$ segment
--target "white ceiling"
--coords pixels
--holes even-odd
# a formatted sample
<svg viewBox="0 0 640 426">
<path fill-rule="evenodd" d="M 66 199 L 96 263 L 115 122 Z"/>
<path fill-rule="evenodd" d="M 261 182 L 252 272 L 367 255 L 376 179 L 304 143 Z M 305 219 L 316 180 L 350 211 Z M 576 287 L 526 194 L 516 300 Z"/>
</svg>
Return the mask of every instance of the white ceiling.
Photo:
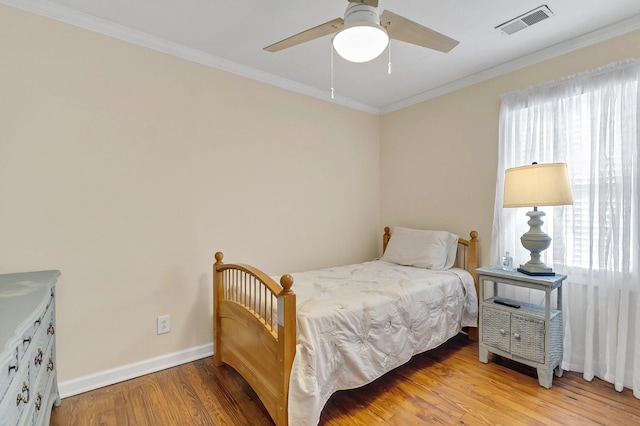
<svg viewBox="0 0 640 426">
<path fill-rule="evenodd" d="M 464 86 L 615 36 L 640 28 L 640 0 L 379 0 L 379 11 L 389 10 L 458 40 L 460 44 L 447 54 L 398 41 L 391 41 L 392 74 L 387 74 L 387 52 L 371 62 L 362 64 L 350 63 L 334 55 L 334 72 L 335 102 L 368 112 L 386 113 Z M 4 3 L 204 64 L 330 101 L 331 73 L 330 35 L 275 53 L 265 52 L 262 48 L 291 35 L 344 15 L 346 0 L 15 0 L 0 0 Z M 503 34 L 494 27 L 544 4 L 555 14 L 549 18 L 510 36 Z"/>
</svg>

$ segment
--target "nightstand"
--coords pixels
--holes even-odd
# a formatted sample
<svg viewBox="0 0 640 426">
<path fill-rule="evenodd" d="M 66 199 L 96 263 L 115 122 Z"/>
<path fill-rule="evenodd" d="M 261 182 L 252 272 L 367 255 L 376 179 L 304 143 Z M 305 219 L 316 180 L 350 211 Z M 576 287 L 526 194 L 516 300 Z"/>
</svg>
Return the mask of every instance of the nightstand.
<svg viewBox="0 0 640 426">
<path fill-rule="evenodd" d="M 554 369 L 556 376 L 561 377 L 562 373 L 561 365 L 563 349 L 562 292 L 562 282 L 566 279 L 566 275 L 544 276 L 531 276 L 515 271 L 506 271 L 496 265 L 475 269 L 479 279 L 479 316 L 479 360 L 487 364 L 489 352 L 508 358 L 537 369 L 539 384 L 546 388 L 551 388 Z M 545 291 L 545 303 L 544 307 L 498 296 L 498 283 Z M 485 299 L 485 287 L 487 281 L 493 283 L 493 296 Z M 554 310 L 551 306 L 551 293 L 557 289 L 557 302 Z"/>
</svg>

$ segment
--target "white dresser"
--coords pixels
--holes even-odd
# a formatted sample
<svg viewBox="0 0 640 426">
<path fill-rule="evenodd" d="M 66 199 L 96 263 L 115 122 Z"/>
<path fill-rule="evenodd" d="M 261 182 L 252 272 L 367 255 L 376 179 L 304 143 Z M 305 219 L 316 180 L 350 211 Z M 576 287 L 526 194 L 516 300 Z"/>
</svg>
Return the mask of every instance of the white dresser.
<svg viewBox="0 0 640 426">
<path fill-rule="evenodd" d="M 60 271 L 43 271 L 0 275 L 0 422 L 3 426 L 26 425 L 49 425 L 52 406 L 60 404 L 56 374 L 57 368 L 55 354 L 55 285 Z"/>
</svg>

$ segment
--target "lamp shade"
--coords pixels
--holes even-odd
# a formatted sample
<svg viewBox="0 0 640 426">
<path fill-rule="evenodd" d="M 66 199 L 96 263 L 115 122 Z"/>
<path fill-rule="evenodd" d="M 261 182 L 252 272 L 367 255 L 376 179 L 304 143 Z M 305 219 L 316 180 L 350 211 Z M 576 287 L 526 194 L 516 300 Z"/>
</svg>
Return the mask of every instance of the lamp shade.
<svg viewBox="0 0 640 426">
<path fill-rule="evenodd" d="M 566 163 L 549 163 L 547 164 L 536 164 L 507 169 L 505 173 L 503 207 L 527 207 L 569 205 L 573 203 Z"/>
<path fill-rule="evenodd" d="M 377 8 L 369 5 L 357 3 L 349 3 L 345 15 L 344 20 L 345 26 L 334 38 L 333 45 L 337 53 L 346 60 L 353 62 L 366 62 L 376 58 L 384 51 L 389 42 L 389 38 L 387 32 L 379 23 L 379 17 Z"/>
</svg>

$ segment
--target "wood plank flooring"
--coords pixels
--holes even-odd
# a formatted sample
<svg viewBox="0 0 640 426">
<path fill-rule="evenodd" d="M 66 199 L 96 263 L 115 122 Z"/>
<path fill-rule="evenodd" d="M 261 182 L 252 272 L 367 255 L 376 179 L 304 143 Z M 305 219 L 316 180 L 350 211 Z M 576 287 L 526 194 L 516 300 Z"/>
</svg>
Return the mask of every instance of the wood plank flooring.
<svg viewBox="0 0 640 426">
<path fill-rule="evenodd" d="M 609 384 L 598 379 L 587 383 L 579 373 L 567 372 L 560 378 L 555 377 L 552 389 L 539 387 L 534 369 L 494 356 L 488 365 L 478 362 L 478 344 L 460 334 L 439 348 L 414 357 L 411 361 L 370 384 L 358 389 L 338 392 L 332 396 L 322 412 L 321 425 L 468 425 L 640 425 L 640 403 L 627 388 L 620 394 Z M 255 394 L 235 371 L 228 367 L 215 368 L 210 357 L 135 379 L 64 399 L 61 406 L 53 408 L 51 425 L 274 425 Z"/>
</svg>

